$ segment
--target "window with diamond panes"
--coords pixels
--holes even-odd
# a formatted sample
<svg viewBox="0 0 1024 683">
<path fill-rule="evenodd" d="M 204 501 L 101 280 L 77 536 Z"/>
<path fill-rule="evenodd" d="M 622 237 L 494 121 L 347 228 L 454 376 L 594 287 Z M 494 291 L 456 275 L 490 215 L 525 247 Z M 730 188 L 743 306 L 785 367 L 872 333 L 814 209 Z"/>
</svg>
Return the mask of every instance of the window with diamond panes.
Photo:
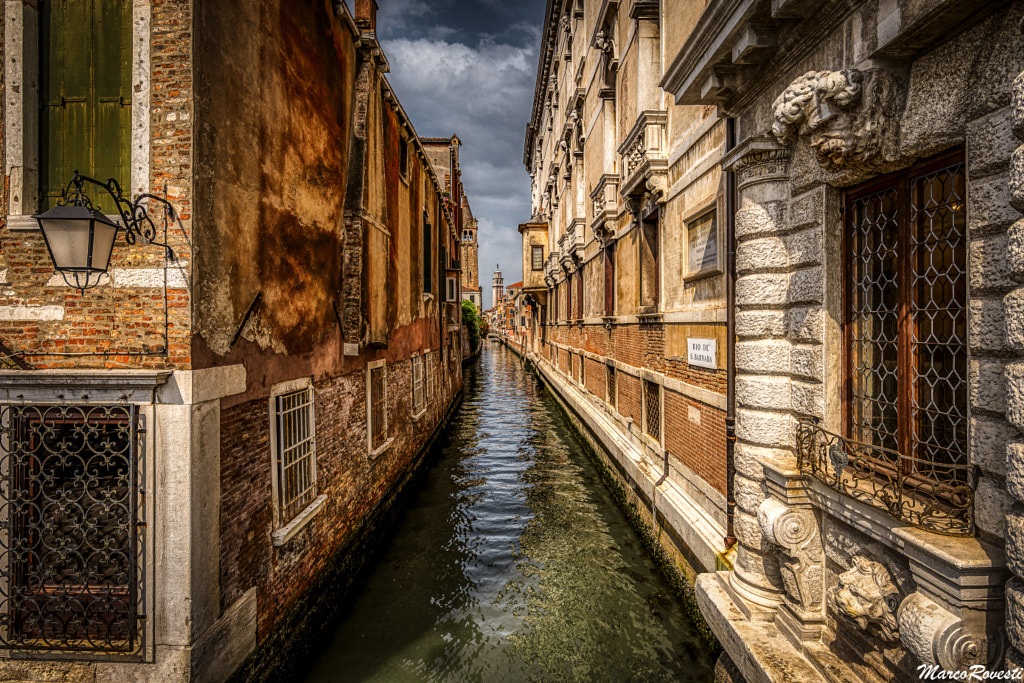
<svg viewBox="0 0 1024 683">
<path fill-rule="evenodd" d="M 643 380 L 644 407 L 644 432 L 660 443 L 661 437 L 661 403 L 660 386 L 654 382 Z"/>
<path fill-rule="evenodd" d="M 847 414 L 849 438 L 899 455 L 878 457 L 880 471 L 893 470 L 912 484 L 966 482 L 968 477 L 967 434 L 967 307 L 966 171 L 962 153 L 916 167 L 847 195 L 847 323 L 849 388 Z"/>
<path fill-rule="evenodd" d="M 316 460 L 315 427 L 312 386 L 275 397 L 277 425 L 277 450 L 280 516 L 283 523 L 290 520 L 316 498 Z"/>
</svg>

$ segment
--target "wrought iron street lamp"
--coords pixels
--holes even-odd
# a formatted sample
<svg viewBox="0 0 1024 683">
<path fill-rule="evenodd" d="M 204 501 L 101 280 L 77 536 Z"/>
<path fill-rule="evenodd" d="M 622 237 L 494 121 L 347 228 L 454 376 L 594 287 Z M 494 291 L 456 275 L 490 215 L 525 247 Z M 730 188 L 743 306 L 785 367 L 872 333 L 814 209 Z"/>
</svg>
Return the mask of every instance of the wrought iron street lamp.
<svg viewBox="0 0 1024 683">
<path fill-rule="evenodd" d="M 155 241 L 157 230 L 143 200 L 156 200 L 164 206 L 165 216 L 171 221 L 175 220 L 174 208 L 166 199 L 145 192 L 131 201 L 124 197 L 119 183 L 114 179 L 103 182 L 81 175 L 76 169 L 72 179 L 64 190 L 57 206 L 33 217 L 38 223 L 55 269 L 68 285 L 81 291 L 96 286 L 108 269 L 113 247 L 118 231 L 124 229 L 127 244 L 154 244 L 169 249 L 168 244 Z M 106 190 L 113 200 L 123 225 L 119 225 L 94 208 L 82 188 L 86 181 Z"/>
</svg>

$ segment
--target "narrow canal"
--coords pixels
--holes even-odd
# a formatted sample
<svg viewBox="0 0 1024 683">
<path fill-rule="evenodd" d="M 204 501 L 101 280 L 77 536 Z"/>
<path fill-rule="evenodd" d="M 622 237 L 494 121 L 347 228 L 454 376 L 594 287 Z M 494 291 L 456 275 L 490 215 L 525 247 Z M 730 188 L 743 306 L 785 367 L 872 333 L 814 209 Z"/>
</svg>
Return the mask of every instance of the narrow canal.
<svg viewBox="0 0 1024 683">
<path fill-rule="evenodd" d="M 480 361 L 467 369 L 465 401 L 438 446 L 441 451 L 381 558 L 310 670 L 309 683 L 435 681 L 711 681 L 713 662 L 702 647 L 680 605 L 603 484 L 598 473 L 568 429 L 551 398 L 511 351 L 487 341 Z"/>
</svg>

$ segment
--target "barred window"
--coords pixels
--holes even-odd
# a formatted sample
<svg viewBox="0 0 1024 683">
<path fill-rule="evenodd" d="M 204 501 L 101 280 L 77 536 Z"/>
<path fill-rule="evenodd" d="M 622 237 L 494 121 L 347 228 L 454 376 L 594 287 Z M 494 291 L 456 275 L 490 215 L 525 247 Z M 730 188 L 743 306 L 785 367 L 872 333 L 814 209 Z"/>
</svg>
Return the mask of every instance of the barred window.
<svg viewBox="0 0 1024 683">
<path fill-rule="evenodd" d="M 429 351 L 424 354 L 425 360 L 425 367 L 424 369 L 426 378 L 425 393 L 425 405 L 429 404 L 436 391 L 436 385 L 435 352 Z"/>
<path fill-rule="evenodd" d="M 579 357 L 579 384 L 585 388 L 585 356 L 581 354 Z"/>
<path fill-rule="evenodd" d="M 846 282 L 849 391 L 847 405 L 847 425 L 849 438 L 876 448 L 877 466 L 928 485 L 967 481 L 968 472 L 966 172 L 961 152 L 873 182 L 847 195 L 847 275 Z"/>
<path fill-rule="evenodd" d="M 301 389 L 275 396 L 277 481 L 278 487 L 279 518 L 282 523 L 289 521 L 316 498 L 316 462 L 315 423 L 312 386 L 306 386 Z"/>
<path fill-rule="evenodd" d="M 142 452 L 139 446 L 139 407 L 131 405 L 10 405 L 0 407 L 0 486 L 5 504 L 2 515 L 5 541 L 0 547 L 0 612 L 3 616 L 0 643 L 4 649 L 20 650 L 140 654 L 143 630 L 144 542 Z"/>
<path fill-rule="evenodd" d="M 424 367 L 424 356 L 419 355 L 411 357 L 412 387 L 412 411 L 414 415 L 418 415 L 425 410 L 425 390 Z"/>
<path fill-rule="evenodd" d="M 614 366 L 610 365 L 606 365 L 606 401 L 611 407 L 617 409 L 617 395 L 616 370 Z"/>
<path fill-rule="evenodd" d="M 387 439 L 386 381 L 386 369 L 385 360 L 371 362 L 368 367 L 368 379 L 367 394 L 369 446 L 371 452 L 375 452 L 384 446 Z"/>
<path fill-rule="evenodd" d="M 657 383 L 647 380 L 643 380 L 644 414 L 644 432 L 660 443 L 661 439 L 661 388 Z"/>
</svg>

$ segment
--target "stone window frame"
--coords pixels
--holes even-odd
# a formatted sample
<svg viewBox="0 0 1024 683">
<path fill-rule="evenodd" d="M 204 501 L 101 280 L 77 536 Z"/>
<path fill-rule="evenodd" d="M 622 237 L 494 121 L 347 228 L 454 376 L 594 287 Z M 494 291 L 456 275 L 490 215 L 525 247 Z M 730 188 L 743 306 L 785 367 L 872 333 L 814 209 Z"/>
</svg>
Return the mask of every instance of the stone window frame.
<svg viewBox="0 0 1024 683">
<path fill-rule="evenodd" d="M 841 368 L 844 386 L 841 405 L 840 434 L 847 438 L 853 438 L 854 416 L 853 376 L 854 372 L 852 301 L 850 293 L 853 288 L 851 268 L 855 256 L 850 253 L 853 221 L 852 201 L 890 187 L 896 187 L 910 194 L 909 185 L 913 180 L 959 165 L 963 166 L 965 193 L 969 193 L 971 184 L 966 151 L 963 146 L 958 146 L 895 172 L 873 178 L 846 190 L 843 197 L 844 215 L 842 221 L 842 299 L 843 321 L 841 333 L 843 358 Z M 897 431 L 898 454 L 912 461 L 918 461 L 918 452 L 905 448 L 912 442 L 913 402 L 912 384 L 909 380 L 910 368 L 903 368 L 898 376 L 897 403 L 898 424 Z M 966 358 L 964 375 L 960 381 L 965 396 L 963 421 L 965 426 L 963 446 L 964 465 L 970 463 L 971 418 L 970 385 L 970 349 L 968 336 L 959 341 Z M 960 276 L 964 281 L 964 307 L 966 327 L 970 322 L 970 225 L 966 210 L 967 197 L 965 195 L 965 221 L 963 237 L 965 244 L 965 264 Z M 901 361 L 911 355 L 913 347 L 925 342 L 914 342 L 910 327 L 916 324 L 916 318 L 909 321 L 905 329 L 901 324 L 897 339 L 897 352 Z M 899 226 L 902 261 L 906 260 L 905 275 L 913 275 L 916 271 L 904 242 L 912 231 L 908 217 L 904 217 Z M 910 198 L 901 196 L 898 200 L 898 213 L 910 214 Z M 910 303 L 912 286 L 905 286 L 906 300 L 901 303 Z M 928 485 L 926 478 L 913 486 Z M 934 462 L 922 457 L 921 462 Z M 903 344 L 909 344 L 911 349 L 905 349 Z"/>
<path fill-rule="evenodd" d="M 10 178 L 7 226 L 12 231 L 38 231 L 38 224 L 31 216 L 40 210 L 39 192 L 40 156 L 40 113 L 36 104 L 40 98 L 39 47 L 40 33 L 38 8 L 27 3 L 6 1 L 4 5 L 5 82 L 3 108 L 6 146 L 4 164 L 6 175 Z M 126 192 L 130 197 L 150 191 L 151 118 L 151 13 L 150 0 L 132 0 L 132 90 L 130 182 Z"/>
<path fill-rule="evenodd" d="M 411 397 L 411 420 L 417 420 L 423 416 L 426 411 L 427 401 L 426 394 L 427 388 L 425 354 L 420 352 L 414 352 L 410 358 L 410 371 L 411 379 L 410 383 Z"/>
<path fill-rule="evenodd" d="M 717 199 L 692 213 L 683 220 L 685 239 L 684 246 L 685 254 L 682 260 L 684 272 L 683 281 L 687 283 L 710 276 L 724 273 L 724 251 L 722 247 L 722 227 L 718 219 L 721 214 L 718 209 Z M 712 217 L 714 226 L 713 230 L 716 234 L 716 253 L 715 264 L 694 270 L 690 270 L 689 242 L 691 231 L 699 223 L 708 216 Z"/>
<path fill-rule="evenodd" d="M 311 377 L 303 377 L 272 384 L 268 402 L 270 441 L 271 477 L 273 508 L 273 520 L 274 530 L 271 535 L 272 543 L 275 547 L 282 546 L 293 538 L 314 519 L 323 508 L 327 496 L 321 493 L 314 496 L 313 500 L 289 519 L 283 519 L 282 483 L 281 460 L 279 456 L 281 445 L 278 430 L 278 397 L 302 391 L 309 391 L 310 408 L 309 412 L 310 426 L 314 441 L 311 463 L 314 480 L 314 493 L 316 492 L 317 480 L 316 475 L 318 462 L 315 444 L 316 421 L 315 416 L 315 393 Z"/>
<path fill-rule="evenodd" d="M 366 424 L 368 457 L 374 459 L 387 450 L 393 442 L 394 437 L 388 435 L 389 428 L 387 411 L 388 403 L 388 377 L 386 359 L 367 362 L 365 373 L 366 395 Z M 374 419 L 374 412 L 372 390 L 372 376 L 375 369 L 384 373 L 381 385 L 383 390 L 382 405 L 382 413 L 379 417 L 383 422 L 384 440 L 375 448 L 373 443 Z"/>
<path fill-rule="evenodd" d="M 545 271 L 545 260 L 543 254 L 543 245 L 531 245 L 531 270 L 535 272 Z M 538 253 L 540 254 L 539 267 L 538 266 Z"/>
</svg>

